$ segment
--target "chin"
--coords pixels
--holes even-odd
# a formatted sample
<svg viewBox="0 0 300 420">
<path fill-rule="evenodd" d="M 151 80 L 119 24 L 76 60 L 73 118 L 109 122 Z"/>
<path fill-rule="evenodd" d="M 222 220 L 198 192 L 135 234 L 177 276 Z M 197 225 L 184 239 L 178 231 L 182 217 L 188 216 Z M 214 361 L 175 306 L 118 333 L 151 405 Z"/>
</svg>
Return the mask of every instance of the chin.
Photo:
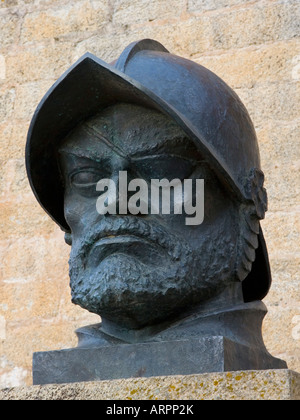
<svg viewBox="0 0 300 420">
<path fill-rule="evenodd" d="M 138 329 L 177 318 L 188 310 L 209 298 L 215 287 L 214 282 L 199 279 L 199 263 L 194 259 L 176 262 L 167 267 L 157 267 L 144 264 L 136 258 L 123 254 L 115 254 L 102 261 L 96 269 L 80 269 L 70 268 L 72 297 L 72 302 L 91 312 L 97 314 L 123 328 Z"/>
<path fill-rule="evenodd" d="M 83 308 L 123 327 L 137 329 L 163 322 L 180 318 L 186 313 L 212 297 L 226 286 L 231 280 L 236 258 L 234 243 L 225 246 L 223 235 L 210 236 L 202 237 L 196 249 L 192 249 L 182 240 L 180 244 L 180 252 L 176 259 L 170 260 L 167 256 L 161 260 L 150 258 L 141 258 L 137 255 L 131 255 L 125 252 L 113 253 L 95 264 L 95 260 L 89 260 L 84 252 L 80 253 L 72 246 L 69 263 L 70 267 L 70 284 L 73 303 L 78 304 Z"/>
<path fill-rule="evenodd" d="M 169 270 L 145 264 L 138 259 L 124 254 L 116 254 L 106 258 L 95 269 L 75 270 L 70 269 L 71 279 L 72 302 L 121 326 L 129 328 L 141 328 L 147 325 L 159 322 L 166 317 L 170 316 L 170 307 L 176 293 L 179 294 L 180 283 L 176 264 Z"/>
</svg>

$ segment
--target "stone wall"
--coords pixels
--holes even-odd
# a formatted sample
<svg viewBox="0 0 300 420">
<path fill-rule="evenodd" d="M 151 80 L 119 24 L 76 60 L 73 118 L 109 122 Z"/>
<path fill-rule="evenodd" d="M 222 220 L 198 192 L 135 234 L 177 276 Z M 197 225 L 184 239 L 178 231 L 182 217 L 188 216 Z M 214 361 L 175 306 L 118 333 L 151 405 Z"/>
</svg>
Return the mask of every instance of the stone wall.
<svg viewBox="0 0 300 420">
<path fill-rule="evenodd" d="M 285 359 L 290 369 L 300 371 L 300 289 L 299 285 L 300 245 L 299 199 L 300 193 L 299 91 L 300 87 L 300 0 L 43 0 L 0 0 L 0 267 L 0 387 L 31 384 L 31 360 L 33 352 L 76 346 L 74 329 L 88 323 L 98 322 L 98 318 L 71 304 L 68 282 L 68 246 L 64 243 L 63 234 L 38 205 L 27 182 L 24 164 L 24 149 L 28 124 L 39 101 L 50 86 L 75 60 L 88 51 L 107 61 L 111 61 L 132 41 L 148 37 L 160 41 L 173 53 L 187 57 L 211 69 L 227 82 L 239 94 L 249 111 L 257 131 L 269 198 L 269 210 L 262 224 L 267 242 L 273 276 L 273 286 L 265 301 L 269 311 L 264 323 L 264 338 L 268 349 L 275 356 Z"/>
</svg>

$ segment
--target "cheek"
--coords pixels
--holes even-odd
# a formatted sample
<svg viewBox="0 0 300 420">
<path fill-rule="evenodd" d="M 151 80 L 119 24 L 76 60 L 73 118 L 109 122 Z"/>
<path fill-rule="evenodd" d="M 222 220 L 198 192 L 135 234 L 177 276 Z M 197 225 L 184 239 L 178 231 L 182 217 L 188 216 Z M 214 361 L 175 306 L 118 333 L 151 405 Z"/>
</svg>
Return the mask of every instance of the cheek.
<svg viewBox="0 0 300 420">
<path fill-rule="evenodd" d="M 92 198 L 82 197 L 76 194 L 69 194 L 65 196 L 64 205 L 64 212 L 65 218 L 69 226 L 73 232 L 79 228 L 89 226 L 94 223 L 98 215 L 96 208 L 96 198 Z"/>
<path fill-rule="evenodd" d="M 213 248 L 217 248 L 223 244 L 225 253 L 226 248 L 230 243 L 230 247 L 236 247 L 237 242 L 240 234 L 239 209 L 238 207 L 224 198 L 222 202 L 224 206 L 222 206 L 217 198 L 211 196 L 205 201 L 204 212 L 204 219 L 201 224 L 193 226 L 187 226 L 185 222 L 186 215 L 170 217 L 168 223 L 172 230 L 190 244 L 192 248 L 197 249 L 201 243 L 207 243 L 213 246 Z"/>
<path fill-rule="evenodd" d="M 81 217 L 81 213 L 79 207 L 65 205 L 64 208 L 64 212 L 65 218 L 67 222 L 71 229 L 77 224 L 80 222 Z"/>
</svg>

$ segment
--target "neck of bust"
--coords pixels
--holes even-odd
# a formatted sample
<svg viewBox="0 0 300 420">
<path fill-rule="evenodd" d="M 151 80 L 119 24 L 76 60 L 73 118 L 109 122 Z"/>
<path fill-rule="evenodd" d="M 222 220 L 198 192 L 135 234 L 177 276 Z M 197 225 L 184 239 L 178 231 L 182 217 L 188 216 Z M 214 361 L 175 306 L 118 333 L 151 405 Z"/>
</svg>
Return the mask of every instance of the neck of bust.
<svg viewBox="0 0 300 420">
<path fill-rule="evenodd" d="M 146 327 L 139 329 L 129 329 L 116 324 L 106 319 L 102 319 L 102 323 L 82 328 L 76 331 L 79 341 L 78 347 L 83 347 L 92 345 L 94 347 L 119 343 L 128 344 L 161 341 L 183 340 L 200 337 L 209 336 L 224 336 L 245 345 L 261 345 L 262 341 L 261 330 L 262 321 L 267 311 L 265 305 L 259 301 L 244 304 L 242 292 L 241 283 L 232 283 L 218 295 L 189 312 L 182 315 L 175 320 L 165 322 L 152 326 Z"/>
</svg>

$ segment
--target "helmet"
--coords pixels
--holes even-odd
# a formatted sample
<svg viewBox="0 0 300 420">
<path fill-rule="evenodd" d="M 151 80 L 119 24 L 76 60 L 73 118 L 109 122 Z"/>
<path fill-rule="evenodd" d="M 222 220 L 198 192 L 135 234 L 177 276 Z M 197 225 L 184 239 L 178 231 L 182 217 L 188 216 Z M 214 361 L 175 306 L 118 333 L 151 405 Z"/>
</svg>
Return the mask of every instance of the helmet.
<svg viewBox="0 0 300 420">
<path fill-rule="evenodd" d="M 89 53 L 83 56 L 61 76 L 46 94 L 36 109 L 29 129 L 26 147 L 26 165 L 29 181 L 36 198 L 44 209 L 64 231 L 68 232 L 69 228 L 64 216 L 63 189 L 60 179 L 57 158 L 58 144 L 76 125 L 108 106 L 121 102 L 133 103 L 155 109 L 171 117 L 186 133 L 194 142 L 229 191 L 242 203 L 254 203 L 261 218 L 265 216 L 258 196 L 265 195 L 261 180 L 257 187 L 257 178 L 263 179 L 260 164 L 258 145 L 254 128 L 247 111 L 235 92 L 216 75 L 204 67 L 184 58 L 171 54 L 159 42 L 147 39 L 130 44 L 114 63 L 108 64 Z M 244 299 L 247 301 L 261 299 L 267 294 L 271 282 L 271 278 L 267 252 L 261 228 L 259 228 L 256 256 L 250 273 L 243 283 Z M 257 189 L 253 188 L 254 178 Z"/>
</svg>

